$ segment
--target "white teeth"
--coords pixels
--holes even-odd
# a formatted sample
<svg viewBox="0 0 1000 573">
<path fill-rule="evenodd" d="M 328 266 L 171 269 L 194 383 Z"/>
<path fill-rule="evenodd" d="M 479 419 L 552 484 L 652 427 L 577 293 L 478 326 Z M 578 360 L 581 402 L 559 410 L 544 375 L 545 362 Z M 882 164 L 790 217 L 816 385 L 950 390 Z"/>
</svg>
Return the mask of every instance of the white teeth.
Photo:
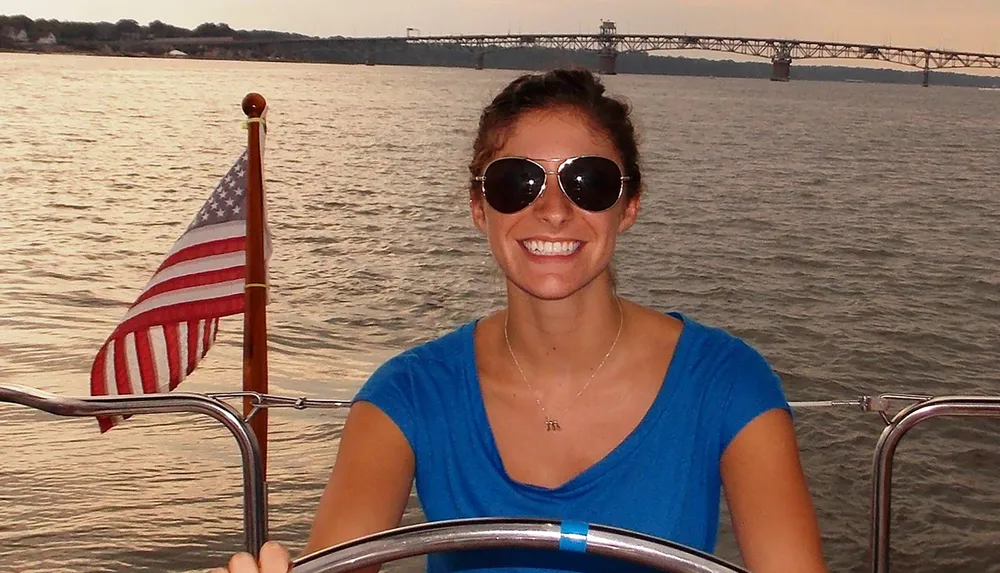
<svg viewBox="0 0 1000 573">
<path fill-rule="evenodd" d="M 577 250 L 581 243 L 578 241 L 571 241 L 555 242 L 532 240 L 528 240 L 521 242 L 528 251 L 535 255 L 552 256 L 563 256 L 571 254 Z"/>
</svg>

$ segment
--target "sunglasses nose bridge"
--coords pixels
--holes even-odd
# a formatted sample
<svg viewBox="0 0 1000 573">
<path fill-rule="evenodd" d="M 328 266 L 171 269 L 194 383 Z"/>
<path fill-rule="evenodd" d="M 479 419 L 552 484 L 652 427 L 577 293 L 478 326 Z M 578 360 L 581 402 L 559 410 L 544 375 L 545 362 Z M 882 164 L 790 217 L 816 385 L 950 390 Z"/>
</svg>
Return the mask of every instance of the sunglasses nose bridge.
<svg viewBox="0 0 1000 573">
<path fill-rule="evenodd" d="M 558 170 L 551 170 L 545 169 L 545 189 L 557 189 L 561 188 L 559 180 L 559 174 Z"/>
<path fill-rule="evenodd" d="M 548 190 L 553 189 L 559 190 L 560 194 L 565 194 L 560 177 L 561 169 L 563 167 L 564 161 L 557 159 L 551 159 L 541 163 L 535 162 L 544 172 L 543 188 L 540 194 L 544 195 Z"/>
</svg>

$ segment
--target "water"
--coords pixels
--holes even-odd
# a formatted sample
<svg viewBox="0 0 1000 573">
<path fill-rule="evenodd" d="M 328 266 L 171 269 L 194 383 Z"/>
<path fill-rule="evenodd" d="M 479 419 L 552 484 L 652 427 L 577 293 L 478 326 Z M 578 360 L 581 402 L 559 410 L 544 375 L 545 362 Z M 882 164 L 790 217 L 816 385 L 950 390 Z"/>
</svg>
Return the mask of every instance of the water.
<svg viewBox="0 0 1000 573">
<path fill-rule="evenodd" d="M 382 359 L 503 304 L 502 282 L 468 216 L 462 187 L 478 109 L 515 73 L 500 71 L 3 55 L 0 69 L 0 379 L 63 394 L 86 394 L 92 357 L 201 203 L 246 143 L 239 104 L 247 91 L 261 91 L 271 104 L 266 174 L 276 248 L 271 268 L 273 304 L 269 305 L 271 390 L 286 395 L 349 398 Z M 658 309 L 678 309 L 743 336 L 763 352 L 783 375 L 790 400 L 849 398 L 882 391 L 925 393 L 996 393 L 1000 360 L 1000 195 L 997 191 L 1000 99 L 992 92 L 958 88 L 617 76 L 605 81 L 636 105 L 648 187 L 639 224 L 623 238 L 616 264 L 623 294 Z M 0 421 L 0 571 L 197 571 L 222 563 L 242 543 L 239 460 L 229 434 L 198 416 L 141 416 L 101 437 L 94 421 L 61 418 L 3 405 Z M 900 448 L 895 484 L 892 560 L 898 571 L 1000 571 L 1000 494 L 996 490 L 1000 422 L 935 421 L 911 433 Z M 799 412 L 797 424 L 804 463 L 820 517 L 828 560 L 833 571 L 866 571 L 871 449 L 883 425 L 876 416 L 845 409 Z M 272 411 L 269 474 L 272 536 L 301 550 L 316 503 L 336 453 L 342 411 Z M 216 347 L 182 389 L 200 392 L 233 390 L 240 382 L 240 319 L 223 319 Z M 739 559 L 725 514 L 718 554 Z M 414 500 L 404 521 L 422 520 Z M 419 570 L 419 559 L 399 567 Z"/>
</svg>

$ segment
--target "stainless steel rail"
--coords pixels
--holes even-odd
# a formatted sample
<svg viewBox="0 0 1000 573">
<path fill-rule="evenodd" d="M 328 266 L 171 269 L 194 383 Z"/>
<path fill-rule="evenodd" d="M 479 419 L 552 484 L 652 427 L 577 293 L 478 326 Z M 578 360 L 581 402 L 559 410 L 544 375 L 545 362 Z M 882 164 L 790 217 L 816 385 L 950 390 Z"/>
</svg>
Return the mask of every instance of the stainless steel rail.
<svg viewBox="0 0 1000 573">
<path fill-rule="evenodd" d="M 1000 417 L 1000 396 L 947 396 L 929 399 L 900 410 L 883 431 L 875 447 L 872 475 L 872 513 L 871 536 L 872 571 L 876 573 L 886 573 L 889 568 L 889 553 L 892 465 L 896 447 L 906 433 L 915 426 L 930 419 L 946 416 L 975 417 Z"/>
<path fill-rule="evenodd" d="M 155 394 L 120 396 L 80 397 L 63 397 L 23 386 L 0 384 L 0 401 L 26 406 L 60 416 L 85 417 L 161 413 L 200 413 L 210 416 L 225 426 L 237 440 L 242 458 L 244 493 L 244 526 L 246 549 L 255 556 L 259 556 L 259 549 L 267 539 L 266 484 L 263 477 L 261 452 L 257 439 L 240 415 L 232 406 L 200 394 L 177 392 L 166 394 Z"/>
<path fill-rule="evenodd" d="M 297 559 L 293 563 L 293 573 L 341 573 L 410 557 L 437 552 L 499 548 L 524 548 L 588 553 L 634 563 L 671 573 L 747 573 L 742 569 L 713 556 L 665 540 L 620 529 L 596 525 L 547 520 L 500 518 L 484 518 L 440 521 L 399 528 L 335 546 Z"/>
</svg>

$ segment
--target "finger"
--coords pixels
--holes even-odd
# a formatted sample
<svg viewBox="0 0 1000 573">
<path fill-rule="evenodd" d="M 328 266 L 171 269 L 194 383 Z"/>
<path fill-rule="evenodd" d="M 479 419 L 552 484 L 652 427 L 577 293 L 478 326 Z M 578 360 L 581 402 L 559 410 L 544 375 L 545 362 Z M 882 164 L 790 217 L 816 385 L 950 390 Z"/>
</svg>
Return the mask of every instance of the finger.
<svg viewBox="0 0 1000 573">
<path fill-rule="evenodd" d="M 230 573 L 260 573 L 256 560 L 248 553 L 242 552 L 236 554 L 230 559 L 228 567 Z"/>
<path fill-rule="evenodd" d="M 287 573 L 291 568 L 291 560 L 290 555 L 286 548 L 279 543 L 272 541 L 268 541 L 262 546 L 260 552 L 260 564 L 261 573 Z"/>
</svg>

